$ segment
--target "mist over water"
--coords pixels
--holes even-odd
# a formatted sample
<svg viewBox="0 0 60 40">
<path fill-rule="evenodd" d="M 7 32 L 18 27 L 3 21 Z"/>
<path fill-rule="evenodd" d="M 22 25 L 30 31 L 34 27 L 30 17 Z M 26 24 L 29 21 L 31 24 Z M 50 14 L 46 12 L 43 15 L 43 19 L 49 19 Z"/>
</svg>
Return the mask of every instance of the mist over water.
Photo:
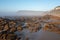
<svg viewBox="0 0 60 40">
<path fill-rule="evenodd" d="M 17 12 L 0 12 L 0 16 L 41 16 L 47 14 L 43 11 L 21 11 Z"/>
<path fill-rule="evenodd" d="M 0 16 L 15 16 L 18 15 L 14 12 L 0 12 Z"/>
</svg>

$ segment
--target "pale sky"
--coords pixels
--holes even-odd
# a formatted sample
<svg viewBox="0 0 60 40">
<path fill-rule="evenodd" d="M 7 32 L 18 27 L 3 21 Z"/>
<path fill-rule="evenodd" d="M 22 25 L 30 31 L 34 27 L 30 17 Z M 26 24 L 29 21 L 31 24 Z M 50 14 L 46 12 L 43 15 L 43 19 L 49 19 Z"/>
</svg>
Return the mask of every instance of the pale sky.
<svg viewBox="0 0 60 40">
<path fill-rule="evenodd" d="M 0 11 L 4 12 L 8 11 L 7 12 L 13 11 L 24 10 L 28 10 L 41 11 L 45 11 L 50 10 L 57 6 L 60 6 L 60 0 L 0 0 Z"/>
</svg>

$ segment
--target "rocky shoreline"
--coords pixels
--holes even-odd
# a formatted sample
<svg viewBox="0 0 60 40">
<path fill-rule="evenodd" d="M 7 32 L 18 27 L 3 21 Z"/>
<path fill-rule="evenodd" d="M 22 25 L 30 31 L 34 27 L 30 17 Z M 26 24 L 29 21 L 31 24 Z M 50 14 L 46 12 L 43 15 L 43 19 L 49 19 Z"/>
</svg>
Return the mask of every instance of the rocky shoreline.
<svg viewBox="0 0 60 40">
<path fill-rule="evenodd" d="M 36 16 L 32 17 L 21 17 L 17 18 L 19 17 L 11 19 L 10 17 L 10 20 L 8 16 L 8 18 L 4 17 L 6 18 L 0 17 L 0 40 L 29 40 L 29 36 L 28 38 L 27 34 L 39 32 L 42 28 L 43 31 L 55 32 L 54 33 L 60 34 L 60 21 L 57 19 L 53 19 L 52 17 L 52 20 L 50 16 L 52 15 L 46 15 L 42 17 L 34 17 Z M 48 16 L 49 16 L 49 17 L 48 18 Z"/>
</svg>

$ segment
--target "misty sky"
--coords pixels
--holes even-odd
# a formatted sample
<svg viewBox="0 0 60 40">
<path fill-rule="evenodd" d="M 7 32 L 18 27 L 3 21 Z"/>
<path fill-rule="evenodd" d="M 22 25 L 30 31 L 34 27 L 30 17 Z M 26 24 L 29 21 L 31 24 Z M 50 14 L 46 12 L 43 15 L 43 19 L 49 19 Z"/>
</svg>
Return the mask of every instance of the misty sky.
<svg viewBox="0 0 60 40">
<path fill-rule="evenodd" d="M 42 11 L 46 11 L 54 8 L 55 7 L 60 5 L 60 0 L 0 0 L 0 11 L 4 12 L 8 11 L 7 12 L 13 11 L 24 10 L 29 10 Z"/>
</svg>

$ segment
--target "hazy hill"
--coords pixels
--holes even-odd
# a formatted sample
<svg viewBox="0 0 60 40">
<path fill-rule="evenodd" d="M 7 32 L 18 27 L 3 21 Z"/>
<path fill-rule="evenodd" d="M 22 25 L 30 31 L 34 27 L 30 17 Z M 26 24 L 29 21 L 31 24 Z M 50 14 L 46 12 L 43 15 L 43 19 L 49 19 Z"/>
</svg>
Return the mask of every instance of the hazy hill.
<svg viewBox="0 0 60 40">
<path fill-rule="evenodd" d="M 22 16 L 42 16 L 46 14 L 48 12 L 42 11 L 35 11 L 25 10 L 21 10 L 16 13 Z"/>
<path fill-rule="evenodd" d="M 27 16 L 43 16 L 48 14 L 49 15 L 60 16 L 60 6 L 58 6 L 53 9 L 49 11 L 37 11 L 25 10 L 20 10 L 16 12 L 18 14 L 16 15 Z"/>
</svg>

